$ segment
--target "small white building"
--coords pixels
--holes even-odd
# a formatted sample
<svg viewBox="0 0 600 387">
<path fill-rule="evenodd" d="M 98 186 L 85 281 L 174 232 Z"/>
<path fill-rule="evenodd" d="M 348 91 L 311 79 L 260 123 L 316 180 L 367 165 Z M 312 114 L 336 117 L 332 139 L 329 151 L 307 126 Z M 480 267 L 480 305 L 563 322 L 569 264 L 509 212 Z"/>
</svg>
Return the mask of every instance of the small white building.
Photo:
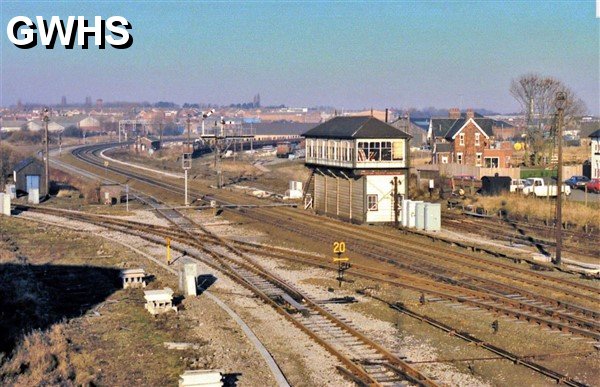
<svg viewBox="0 0 600 387">
<path fill-rule="evenodd" d="M 591 179 L 600 178 L 600 130 L 597 130 L 590 135 L 591 141 L 590 151 L 591 150 L 590 160 L 591 162 Z"/>
<path fill-rule="evenodd" d="M 223 372 L 220 370 L 186 370 L 179 378 L 179 387 L 218 387 L 223 386 Z"/>
<path fill-rule="evenodd" d="M 306 139 L 306 158 L 305 165 L 312 170 L 314 181 L 313 192 L 313 207 L 317 213 L 322 213 L 352 222 L 361 223 L 391 222 L 401 219 L 401 202 L 408 194 L 409 153 L 408 144 L 411 137 L 405 132 L 371 116 L 359 117 L 336 117 L 302 134 Z M 398 209 L 397 215 L 394 208 Z"/>
<path fill-rule="evenodd" d="M 152 290 L 144 291 L 144 297 L 146 301 L 145 307 L 150 313 L 154 315 L 168 312 L 173 310 L 177 313 L 177 308 L 174 307 L 172 303 L 173 295 L 173 290 L 167 287 L 159 290 Z"/>
<path fill-rule="evenodd" d="M 146 280 L 145 282 L 146 275 L 145 270 L 141 268 L 138 269 L 130 269 L 122 270 L 120 275 L 122 279 L 123 285 L 123 289 L 132 288 L 146 288 Z"/>
</svg>

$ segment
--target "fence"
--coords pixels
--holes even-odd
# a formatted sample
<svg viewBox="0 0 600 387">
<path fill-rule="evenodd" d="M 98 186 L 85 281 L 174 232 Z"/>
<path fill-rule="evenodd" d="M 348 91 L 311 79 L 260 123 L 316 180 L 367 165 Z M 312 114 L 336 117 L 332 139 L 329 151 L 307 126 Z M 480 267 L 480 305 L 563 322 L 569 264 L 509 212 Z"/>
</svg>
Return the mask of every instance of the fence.
<svg viewBox="0 0 600 387">
<path fill-rule="evenodd" d="M 447 164 L 433 164 L 420 166 L 416 167 L 417 175 L 428 175 L 434 171 L 438 171 L 439 175 L 448 177 L 464 175 L 468 176 L 472 176 L 479 180 L 484 176 L 494 176 L 497 172 L 499 176 L 508 176 L 514 179 L 520 178 L 520 168 L 487 168 L 461 164 L 451 163 Z"/>
</svg>

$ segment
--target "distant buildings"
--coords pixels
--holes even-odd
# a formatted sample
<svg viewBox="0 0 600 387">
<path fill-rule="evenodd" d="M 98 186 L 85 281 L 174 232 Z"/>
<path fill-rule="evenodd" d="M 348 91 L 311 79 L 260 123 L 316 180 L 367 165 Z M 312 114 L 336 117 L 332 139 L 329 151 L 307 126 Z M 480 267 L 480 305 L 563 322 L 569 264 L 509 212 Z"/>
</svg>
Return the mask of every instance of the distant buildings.
<svg viewBox="0 0 600 387">
<path fill-rule="evenodd" d="M 429 119 L 419 118 L 401 117 L 391 123 L 391 125 L 399 129 L 404 131 L 412 136 L 410 143 L 410 147 L 420 147 L 427 144 L 427 135 L 429 127 Z"/>
</svg>

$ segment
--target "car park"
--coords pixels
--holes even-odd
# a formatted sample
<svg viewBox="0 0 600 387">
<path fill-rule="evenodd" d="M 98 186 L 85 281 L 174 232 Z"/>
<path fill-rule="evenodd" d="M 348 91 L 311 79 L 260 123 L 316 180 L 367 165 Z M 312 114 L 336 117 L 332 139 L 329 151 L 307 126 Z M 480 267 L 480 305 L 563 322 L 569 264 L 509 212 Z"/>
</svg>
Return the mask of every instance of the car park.
<svg viewBox="0 0 600 387">
<path fill-rule="evenodd" d="M 564 183 L 571 187 L 573 189 L 579 189 L 577 188 L 583 189 L 590 180 L 588 177 L 584 176 L 575 175 L 564 181 Z"/>
<path fill-rule="evenodd" d="M 588 192 L 596 193 L 600 193 L 600 178 L 595 178 L 586 183 L 586 185 L 585 186 Z"/>
</svg>

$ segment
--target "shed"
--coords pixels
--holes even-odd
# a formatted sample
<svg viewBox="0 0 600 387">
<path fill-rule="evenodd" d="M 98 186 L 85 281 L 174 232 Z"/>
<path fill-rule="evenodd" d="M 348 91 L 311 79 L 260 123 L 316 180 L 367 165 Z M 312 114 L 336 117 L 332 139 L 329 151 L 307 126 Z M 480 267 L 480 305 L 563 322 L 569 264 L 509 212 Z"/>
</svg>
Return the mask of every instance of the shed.
<svg viewBox="0 0 600 387">
<path fill-rule="evenodd" d="M 100 187 L 100 201 L 105 204 L 110 205 L 114 205 L 122 202 L 123 197 L 125 193 L 123 186 L 116 184 L 105 184 Z"/>
<path fill-rule="evenodd" d="M 13 178 L 15 182 L 17 196 L 28 194 L 31 189 L 39 189 L 39 198 L 45 197 L 48 193 L 46 190 L 45 177 L 45 167 L 43 162 L 38 159 L 30 157 L 19 162 L 15 167 L 13 171 Z"/>
<path fill-rule="evenodd" d="M 482 183 L 481 194 L 489 196 L 499 195 L 503 192 L 510 192 L 511 177 L 505 176 L 499 176 L 485 176 L 481 178 Z"/>
</svg>

